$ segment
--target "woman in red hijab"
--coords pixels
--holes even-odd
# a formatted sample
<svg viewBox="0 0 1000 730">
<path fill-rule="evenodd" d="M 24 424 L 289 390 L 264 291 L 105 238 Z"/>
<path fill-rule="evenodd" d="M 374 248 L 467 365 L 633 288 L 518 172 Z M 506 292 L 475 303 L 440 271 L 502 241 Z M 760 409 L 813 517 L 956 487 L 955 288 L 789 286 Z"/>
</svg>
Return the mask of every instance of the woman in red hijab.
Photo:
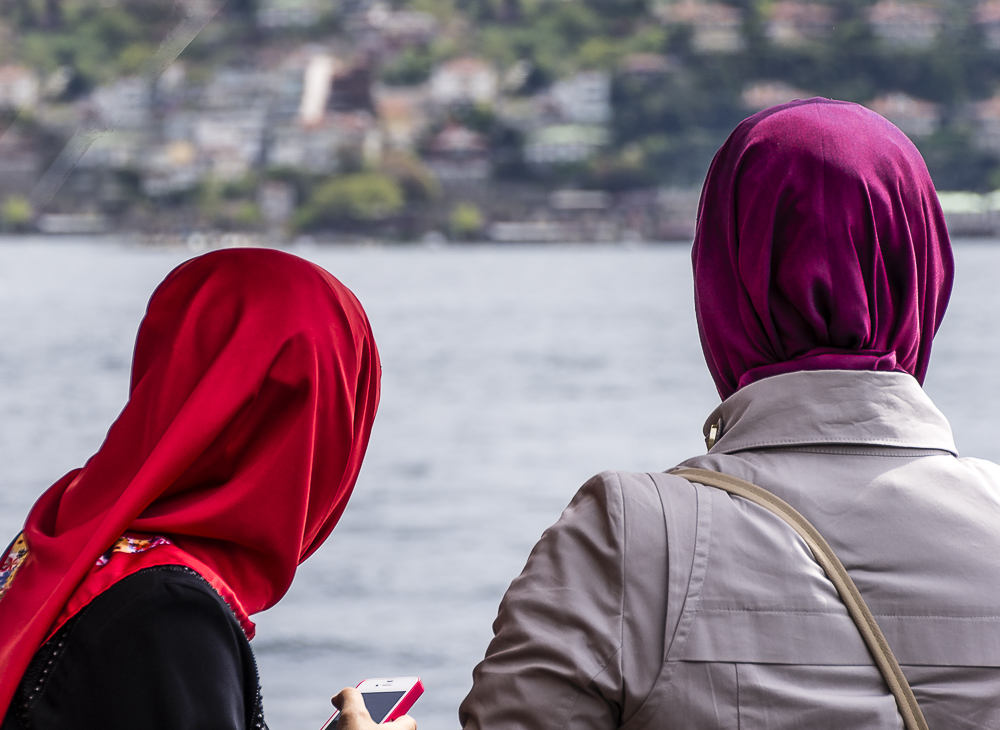
<svg viewBox="0 0 1000 730">
<path fill-rule="evenodd" d="M 812 98 L 768 109 L 743 121 L 716 155 L 704 185 L 693 252 L 695 307 L 705 358 L 723 400 L 704 425 L 708 453 L 683 462 L 688 474 L 603 472 L 583 486 L 556 524 L 545 532 L 501 603 L 492 641 L 459 714 L 465 730 L 572 728 L 576 730 L 736 728 L 886 730 L 907 727 L 941 730 L 1000 727 L 1000 466 L 958 456 L 949 423 L 920 387 L 952 287 L 953 259 L 946 226 L 930 176 L 915 146 L 891 123 L 859 105 Z M 842 561 L 887 643 L 866 642 L 837 591 L 799 531 L 750 496 L 764 492 L 782 499 L 810 522 Z M 887 646 L 892 650 L 915 700 L 897 702 L 888 685 L 872 656 Z M 761 488 L 733 495 L 733 478 Z"/>
<path fill-rule="evenodd" d="M 137 337 L 129 400 L 98 452 L 81 468 L 68 473 L 39 498 L 0 567 L 0 712 L 3 730 L 35 728 L 262 728 L 263 714 L 249 639 L 255 630 L 249 616 L 272 606 L 286 593 L 298 565 L 321 545 L 341 517 L 357 478 L 379 400 L 380 361 L 365 312 L 351 292 L 322 268 L 288 254 L 271 250 L 236 249 L 210 253 L 182 264 L 155 290 Z"/>
</svg>

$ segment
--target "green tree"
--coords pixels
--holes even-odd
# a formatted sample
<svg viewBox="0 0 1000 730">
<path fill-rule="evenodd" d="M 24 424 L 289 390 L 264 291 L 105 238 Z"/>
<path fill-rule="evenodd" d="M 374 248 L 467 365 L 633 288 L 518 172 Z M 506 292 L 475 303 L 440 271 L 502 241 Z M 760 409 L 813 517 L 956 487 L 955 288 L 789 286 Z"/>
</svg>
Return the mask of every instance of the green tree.
<svg viewBox="0 0 1000 730">
<path fill-rule="evenodd" d="M 350 224 L 368 224 L 386 220 L 401 211 L 405 204 L 403 192 L 400 186 L 392 177 L 378 173 L 362 172 L 333 178 L 317 188 L 303 207 L 295 215 L 295 226 L 301 229 L 314 229 L 325 225 Z"/>
<path fill-rule="evenodd" d="M 435 60 L 427 48 L 408 48 L 382 68 L 381 77 L 386 84 L 398 86 L 408 86 L 423 83 L 429 77 Z"/>
<path fill-rule="evenodd" d="M 483 226 L 483 217 L 479 209 L 475 204 L 468 202 L 461 202 L 454 207 L 451 213 L 449 221 L 450 230 L 455 239 L 468 240 L 479 234 Z"/>
<path fill-rule="evenodd" d="M 29 201 L 22 195 L 12 195 L 6 199 L 0 209 L 0 228 L 6 231 L 23 231 L 29 227 L 33 218 L 33 212 Z"/>
<path fill-rule="evenodd" d="M 243 229 L 253 229 L 259 227 L 263 221 L 262 213 L 258 205 L 249 200 L 245 200 L 238 203 L 232 217 L 233 224 L 238 228 Z"/>
</svg>

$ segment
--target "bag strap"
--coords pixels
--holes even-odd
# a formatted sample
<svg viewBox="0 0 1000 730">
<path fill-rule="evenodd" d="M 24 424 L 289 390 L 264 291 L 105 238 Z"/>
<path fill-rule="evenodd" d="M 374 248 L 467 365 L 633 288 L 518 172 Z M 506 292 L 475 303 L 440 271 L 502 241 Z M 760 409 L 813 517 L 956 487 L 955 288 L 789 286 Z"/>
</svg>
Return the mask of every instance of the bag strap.
<svg viewBox="0 0 1000 730">
<path fill-rule="evenodd" d="M 687 468 L 669 472 L 686 480 L 714 487 L 746 499 L 767 509 L 788 523 L 806 543 L 816 559 L 834 585 L 853 619 L 895 699 L 906 730 L 928 730 L 928 726 L 911 688 L 880 629 L 852 579 L 836 555 L 818 531 L 794 508 L 778 497 L 756 485 L 729 475 L 702 469 Z"/>
</svg>

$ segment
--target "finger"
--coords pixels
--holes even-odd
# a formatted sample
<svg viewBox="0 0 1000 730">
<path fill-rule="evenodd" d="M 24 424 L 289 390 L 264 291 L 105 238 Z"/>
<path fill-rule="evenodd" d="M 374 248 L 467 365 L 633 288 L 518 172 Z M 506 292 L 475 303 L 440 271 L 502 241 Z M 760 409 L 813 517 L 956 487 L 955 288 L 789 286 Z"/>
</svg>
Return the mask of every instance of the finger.
<svg viewBox="0 0 1000 730">
<path fill-rule="evenodd" d="M 404 715 L 391 722 L 382 724 L 382 727 L 392 730 L 417 730 L 417 723 L 415 719 L 408 715 Z"/>
<path fill-rule="evenodd" d="M 346 687 L 340 691 L 337 695 L 332 698 L 331 702 L 336 707 L 344 714 L 360 714 L 369 715 L 361 694 L 356 688 L 350 687 Z"/>
</svg>

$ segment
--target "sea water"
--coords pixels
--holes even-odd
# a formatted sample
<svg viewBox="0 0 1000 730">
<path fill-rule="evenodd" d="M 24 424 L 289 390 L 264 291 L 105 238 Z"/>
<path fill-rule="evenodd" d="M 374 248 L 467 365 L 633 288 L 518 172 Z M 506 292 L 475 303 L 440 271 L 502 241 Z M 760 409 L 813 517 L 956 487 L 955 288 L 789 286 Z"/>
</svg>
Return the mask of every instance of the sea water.
<svg viewBox="0 0 1000 730">
<path fill-rule="evenodd" d="M 661 470 L 703 450 L 702 422 L 719 401 L 701 355 L 693 314 L 689 248 L 681 245 L 610 247 L 567 246 L 301 247 L 292 250 L 326 267 L 357 293 L 371 319 L 383 362 L 382 404 L 355 494 L 340 524 L 323 547 L 301 567 L 289 593 L 275 608 L 258 616 L 255 645 L 269 724 L 274 730 L 317 730 L 328 715 L 330 694 L 369 676 L 421 675 L 428 690 L 413 710 L 422 730 L 455 730 L 457 709 L 488 643 L 499 600 L 537 539 L 589 476 L 604 469 Z M 150 292 L 169 270 L 192 254 L 181 248 L 143 248 L 112 240 L 0 239 L 0 535 L 13 536 L 38 493 L 95 451 L 126 400 L 131 349 Z M 1000 461 L 994 418 L 1000 409 L 1000 320 L 1000 244 L 957 242 L 958 284 L 937 344 L 926 389 L 951 419 L 961 452 Z"/>
</svg>

